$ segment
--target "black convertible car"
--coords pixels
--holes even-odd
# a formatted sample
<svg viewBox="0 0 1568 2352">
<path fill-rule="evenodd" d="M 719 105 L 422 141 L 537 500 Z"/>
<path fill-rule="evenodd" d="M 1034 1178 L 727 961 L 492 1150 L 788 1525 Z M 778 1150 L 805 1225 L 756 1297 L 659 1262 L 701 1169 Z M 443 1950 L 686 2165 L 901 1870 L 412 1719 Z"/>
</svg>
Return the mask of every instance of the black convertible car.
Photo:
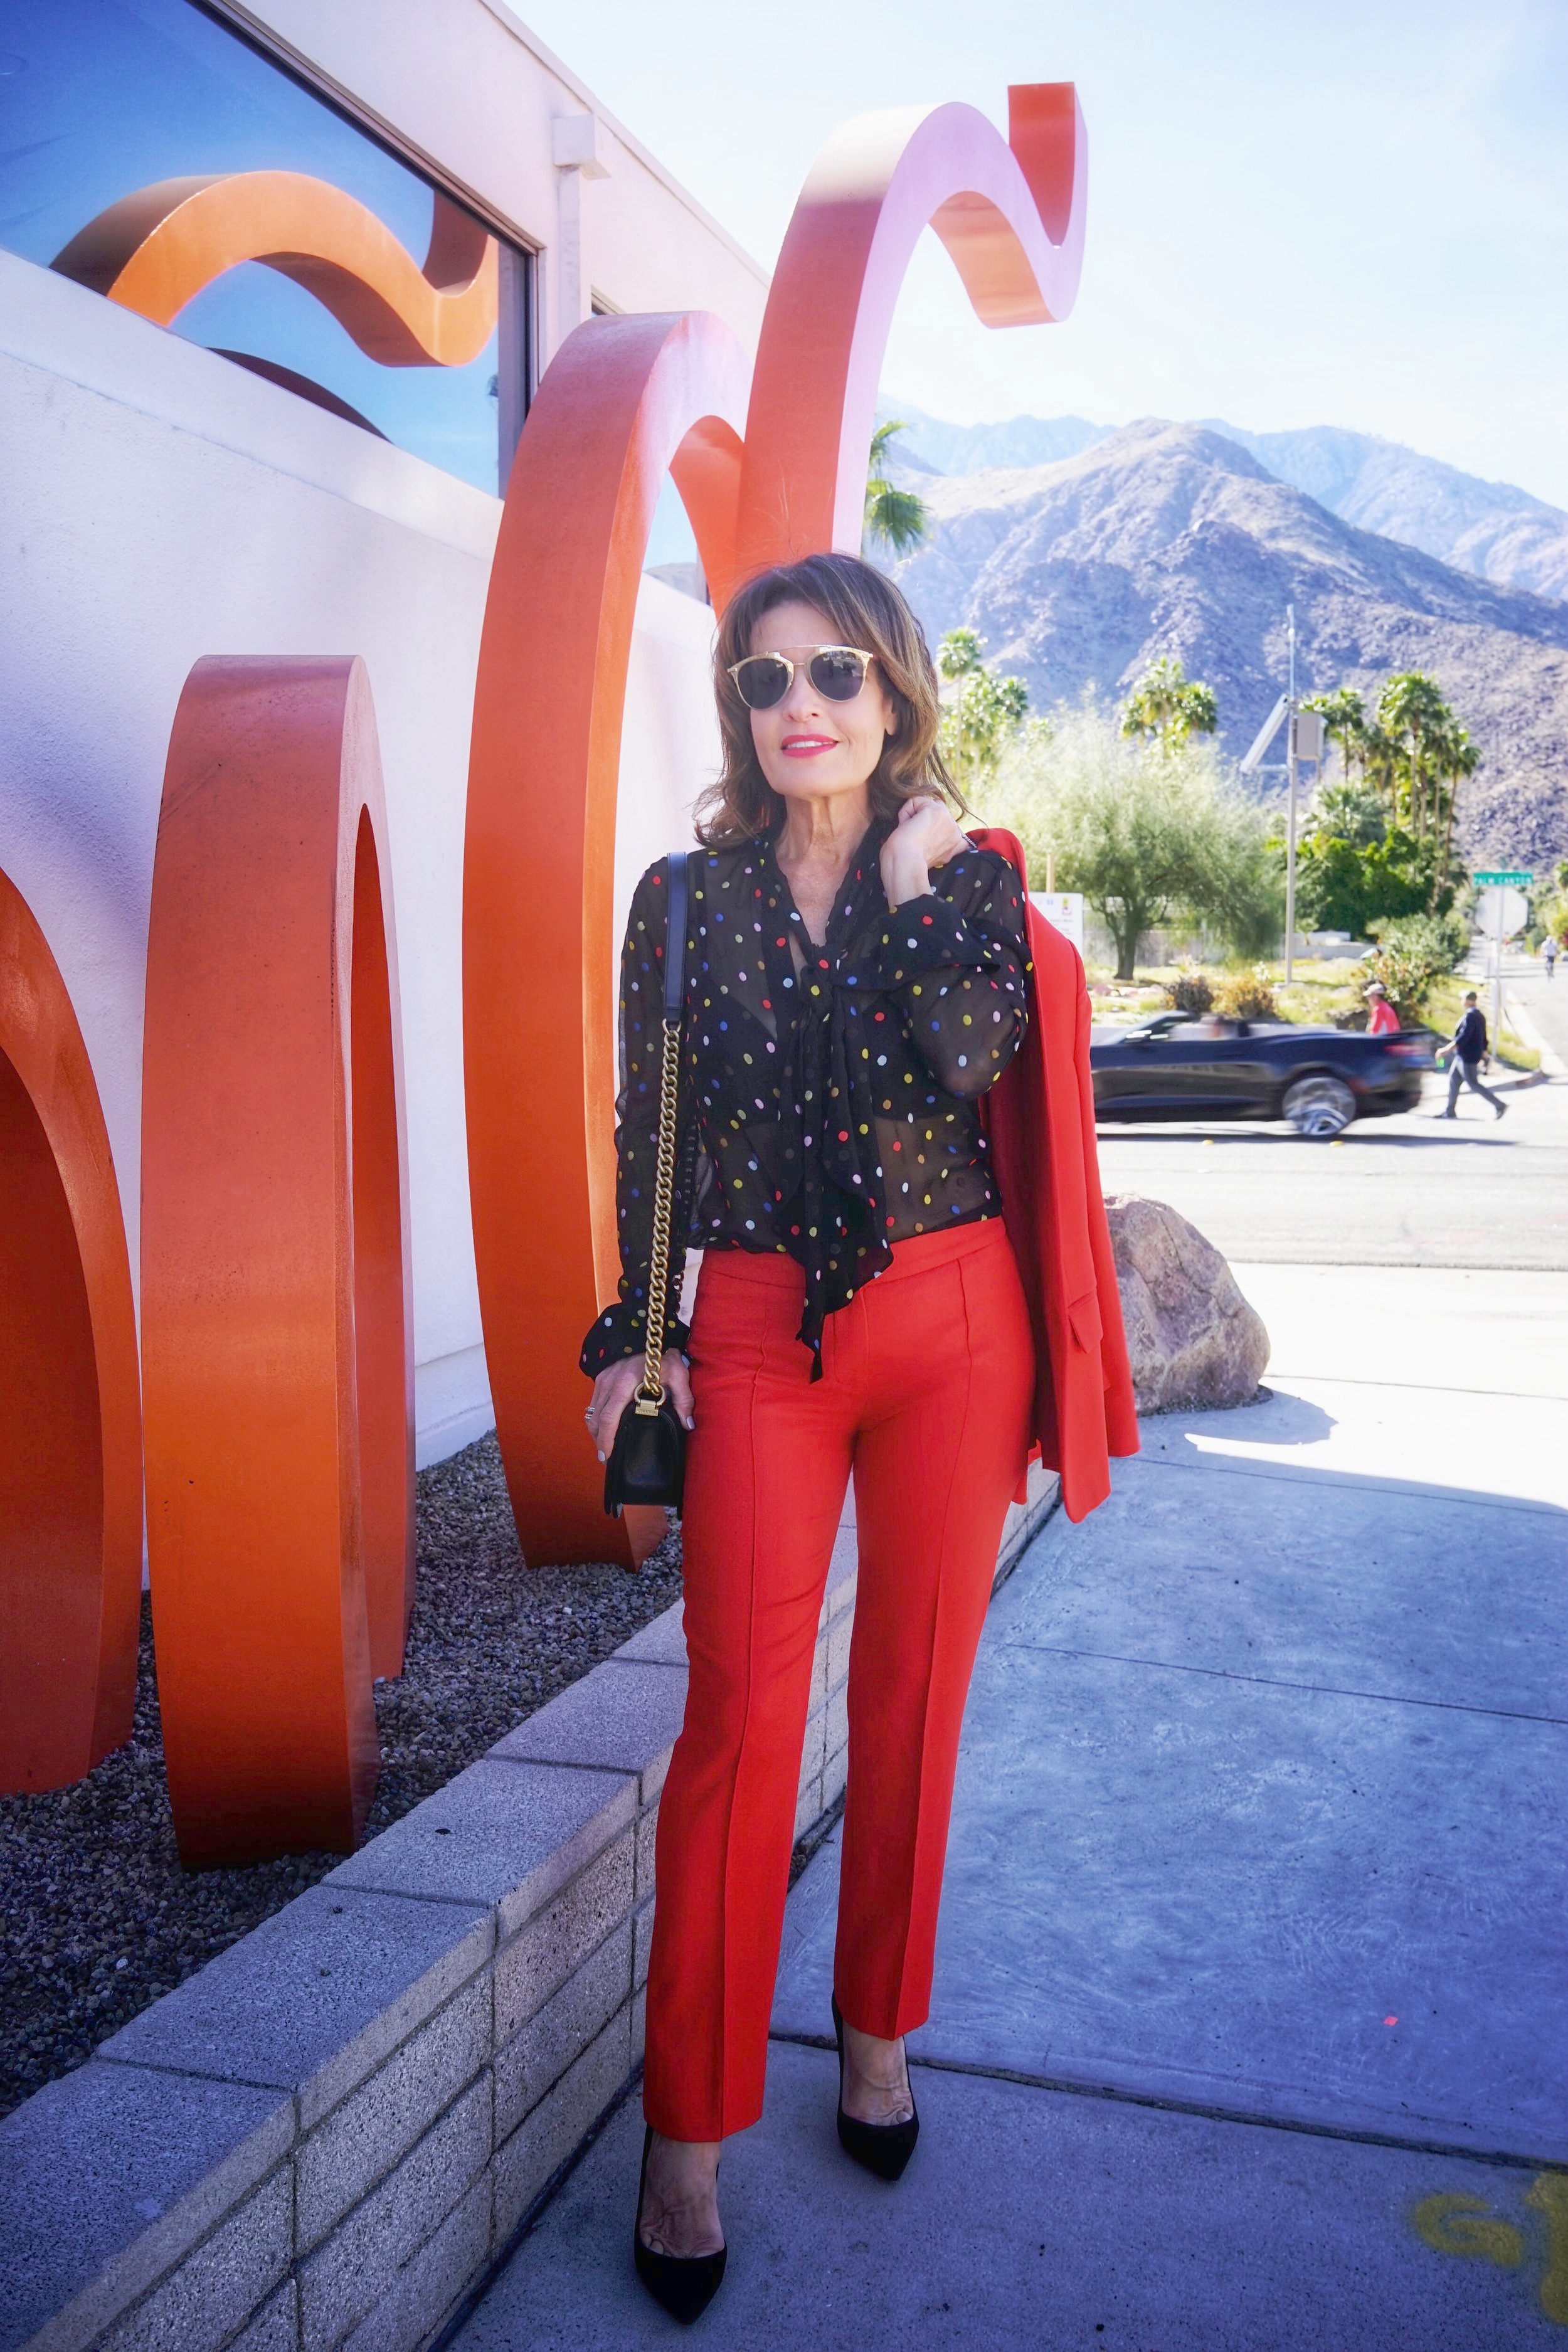
<svg viewBox="0 0 1568 2352">
<path fill-rule="evenodd" d="M 1331 1139 L 1357 1118 L 1410 1110 L 1419 1100 L 1423 1070 L 1433 1066 L 1433 1036 L 1424 1030 L 1381 1036 L 1324 1027 L 1203 1017 L 1171 1012 L 1114 1038 L 1100 1031 L 1090 1044 L 1097 1120 L 1287 1119 L 1303 1138 Z"/>
</svg>

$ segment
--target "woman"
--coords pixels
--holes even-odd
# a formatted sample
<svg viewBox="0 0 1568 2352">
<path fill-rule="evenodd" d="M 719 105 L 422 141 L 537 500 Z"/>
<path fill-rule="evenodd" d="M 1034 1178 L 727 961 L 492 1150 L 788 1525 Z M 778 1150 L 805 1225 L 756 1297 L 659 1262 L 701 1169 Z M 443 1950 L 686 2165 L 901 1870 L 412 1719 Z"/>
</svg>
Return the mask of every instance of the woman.
<svg viewBox="0 0 1568 2352">
<path fill-rule="evenodd" d="M 1389 1001 L 1384 983 L 1374 979 L 1368 983 L 1365 992 L 1368 1013 L 1368 1034 L 1397 1034 L 1401 1027 L 1399 1017 Z"/>
<path fill-rule="evenodd" d="M 1036 1374 L 1030 1318 L 991 1172 L 979 1102 L 1016 1054 L 1028 1020 L 1029 950 L 1022 880 L 1006 857 L 971 846 L 938 749 L 937 680 L 919 626 L 896 588 L 854 558 L 819 556 L 765 573 L 737 593 L 722 620 L 715 664 L 724 769 L 703 803 L 688 926 L 682 1104 L 694 1123 L 680 1233 L 705 1251 L 689 1338 L 669 1312 L 662 1378 L 691 1432 L 683 1510 L 689 1705 L 661 1801 L 647 2012 L 644 2174 L 635 2243 L 639 2273 L 668 2310 L 695 2318 L 723 2273 L 716 2182 L 721 2140 L 759 2118 L 818 1612 L 847 1482 L 856 1479 L 860 1570 L 849 1679 L 849 1759 L 836 1979 L 842 2139 L 849 2153 L 889 2179 L 903 2170 L 918 2128 L 902 2038 L 925 2017 L 960 1724 L 1007 1506 L 1028 1457 Z M 588 1430 L 604 1460 L 643 1360 L 659 1066 L 664 876 L 654 867 L 633 899 L 623 966 L 624 1086 L 617 1110 L 620 1300 L 595 1324 L 581 1360 L 595 1382 Z"/>
</svg>

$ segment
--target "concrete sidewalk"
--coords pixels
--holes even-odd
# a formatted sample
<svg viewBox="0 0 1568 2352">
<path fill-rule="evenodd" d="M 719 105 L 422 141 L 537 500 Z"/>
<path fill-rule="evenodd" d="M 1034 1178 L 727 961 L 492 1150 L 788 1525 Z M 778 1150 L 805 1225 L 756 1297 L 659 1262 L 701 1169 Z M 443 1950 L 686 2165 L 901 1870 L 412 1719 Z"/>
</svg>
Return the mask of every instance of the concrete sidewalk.
<svg viewBox="0 0 1568 2352">
<path fill-rule="evenodd" d="M 833 2139 L 834 2063 L 826 2049 L 837 1842 L 823 1849 L 791 1897 L 766 2120 L 727 2149 L 722 2186 L 731 2271 L 703 2331 L 721 2347 L 1104 2346 L 1210 2352 L 1445 2352 L 1568 2343 L 1568 2074 L 1561 1877 L 1568 1777 L 1562 1586 L 1568 1557 L 1562 1356 L 1568 1276 L 1238 1267 L 1275 1339 L 1268 1402 L 1237 1413 L 1160 1418 L 1106 1507 L 1078 1529 L 1054 1519 L 993 1607 L 965 1731 L 931 2021 L 911 2042 L 925 2134 L 906 2181 L 890 2192 L 851 2168 Z M 463 2349 L 656 2345 L 671 2333 L 631 2277 L 628 2243 L 641 2121 L 630 2106 L 602 2135 L 462 2332 Z"/>
</svg>

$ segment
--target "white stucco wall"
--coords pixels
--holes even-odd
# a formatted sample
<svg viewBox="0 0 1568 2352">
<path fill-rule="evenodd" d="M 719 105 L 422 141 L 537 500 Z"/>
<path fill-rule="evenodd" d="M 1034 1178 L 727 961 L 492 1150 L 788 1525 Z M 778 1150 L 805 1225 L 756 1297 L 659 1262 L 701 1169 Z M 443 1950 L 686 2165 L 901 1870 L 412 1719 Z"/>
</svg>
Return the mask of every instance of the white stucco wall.
<svg viewBox="0 0 1568 2352">
<path fill-rule="evenodd" d="M 620 310 L 647 311 L 708 307 L 725 318 L 749 351 L 755 348 L 767 291 L 768 275 L 616 119 L 503 0 L 250 0 L 243 13 L 425 156 L 437 162 L 541 253 L 541 327 L 545 360 L 578 319 L 562 316 L 556 248 L 561 228 L 562 174 L 552 163 L 551 118 L 591 111 L 599 124 L 599 154 L 607 177 L 587 181 L 581 189 L 584 267 L 579 317 L 592 290 Z"/>
<path fill-rule="evenodd" d="M 206 653 L 359 653 L 374 692 L 388 806 L 407 1088 L 419 1461 L 464 1444 L 489 1423 L 468 1202 L 461 1066 L 459 927 L 463 822 L 473 679 L 500 501 L 49 272 L 0 252 L 0 862 L 28 900 L 65 974 L 90 1052 L 114 1150 L 133 1269 L 137 1261 L 142 1011 L 151 875 L 168 731 L 185 676 Z M 500 0 L 255 0 L 230 12 L 538 252 L 542 362 L 597 293 L 626 311 L 710 308 L 754 349 L 767 276 Z M 718 756 L 708 677 L 712 621 L 705 607 L 645 577 L 628 685 L 616 863 L 617 921 L 642 867 L 688 835 L 688 808 Z M 552 161 L 552 118 L 590 114 L 604 176 L 573 182 Z M 574 210 L 582 234 L 575 279 L 561 261 L 562 224 Z"/>
<path fill-rule="evenodd" d="M 65 976 L 92 1057 L 116 1161 L 133 1267 L 137 1259 L 142 1006 L 153 854 L 170 725 L 186 674 L 205 653 L 359 653 L 366 662 L 375 699 L 388 806 L 407 1084 L 419 1460 L 433 1461 L 489 1425 L 468 1214 L 461 1068 L 459 916 L 466 774 L 474 670 L 500 502 L 49 272 L 0 253 L 0 862 L 30 903 Z M 629 682 L 617 856 L 619 911 L 641 866 L 684 836 L 687 807 L 717 756 L 708 677 L 711 618 L 703 606 L 645 578 Z"/>
</svg>

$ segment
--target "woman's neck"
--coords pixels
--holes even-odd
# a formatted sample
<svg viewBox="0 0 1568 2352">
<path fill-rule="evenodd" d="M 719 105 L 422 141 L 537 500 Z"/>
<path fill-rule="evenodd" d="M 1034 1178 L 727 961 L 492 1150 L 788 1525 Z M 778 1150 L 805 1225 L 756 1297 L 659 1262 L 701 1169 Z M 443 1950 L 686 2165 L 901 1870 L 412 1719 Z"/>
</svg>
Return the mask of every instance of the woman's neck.
<svg viewBox="0 0 1568 2352">
<path fill-rule="evenodd" d="M 819 944 L 826 940 L 834 900 L 853 856 L 870 823 L 869 791 L 863 784 L 838 795 L 787 801 L 784 825 L 773 855 L 789 886 L 795 907 L 812 940 Z"/>
<path fill-rule="evenodd" d="M 863 784 L 832 796 L 790 799 L 786 803 L 783 827 L 774 851 L 778 862 L 792 877 L 798 872 L 832 877 L 830 889 L 836 887 L 871 822 L 868 787 Z"/>
</svg>

